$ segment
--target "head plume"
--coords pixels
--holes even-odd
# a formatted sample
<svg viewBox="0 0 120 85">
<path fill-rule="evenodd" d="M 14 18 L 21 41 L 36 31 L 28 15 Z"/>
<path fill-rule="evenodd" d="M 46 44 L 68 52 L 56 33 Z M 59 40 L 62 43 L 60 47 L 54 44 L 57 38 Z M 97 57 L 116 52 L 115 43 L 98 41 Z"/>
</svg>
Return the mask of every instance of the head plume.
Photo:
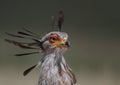
<svg viewBox="0 0 120 85">
<path fill-rule="evenodd" d="M 15 34 L 9 33 L 5 33 L 10 36 L 15 37 L 22 39 L 28 39 L 33 41 L 29 43 L 30 42 L 22 42 L 14 40 L 9 39 L 5 39 L 5 41 L 8 41 L 6 42 L 11 43 L 21 48 L 26 49 L 34 49 L 38 50 L 39 49 L 44 50 L 43 46 L 41 45 L 45 42 L 41 40 L 44 38 L 41 39 L 38 34 L 35 33 L 25 28 L 23 28 L 23 31 L 19 31 Z M 55 18 L 56 17 L 52 16 L 52 26 L 54 29 L 54 27 L 58 30 L 55 30 L 61 32 L 61 28 L 64 21 L 64 15 L 62 10 L 60 10 L 58 14 L 57 22 L 57 26 L 56 28 L 54 22 L 55 24 Z M 20 54 L 16 54 L 16 56 L 20 56 L 33 54 L 40 53 L 37 51 L 33 52 Z"/>
<path fill-rule="evenodd" d="M 57 22 L 57 26 L 56 27 L 55 21 L 55 17 L 53 16 L 51 17 L 52 23 L 52 28 L 54 28 L 55 26 L 56 31 L 61 31 L 61 28 L 63 24 L 64 20 L 64 15 L 62 10 L 60 10 L 58 14 Z"/>
</svg>

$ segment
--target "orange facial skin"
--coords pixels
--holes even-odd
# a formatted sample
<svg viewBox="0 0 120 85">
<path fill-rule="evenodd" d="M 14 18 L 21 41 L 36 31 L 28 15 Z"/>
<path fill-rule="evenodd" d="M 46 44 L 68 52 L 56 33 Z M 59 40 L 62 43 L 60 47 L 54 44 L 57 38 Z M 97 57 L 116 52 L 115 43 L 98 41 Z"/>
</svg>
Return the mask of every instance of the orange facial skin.
<svg viewBox="0 0 120 85">
<path fill-rule="evenodd" d="M 55 34 L 51 34 L 48 38 L 48 39 L 50 43 L 54 43 L 60 41 L 60 39 L 59 35 Z"/>
<path fill-rule="evenodd" d="M 58 36 L 60 35 L 55 34 L 51 34 L 48 38 L 48 39 L 52 46 L 61 46 L 65 45 L 66 40 L 64 38 L 62 39 Z"/>
</svg>

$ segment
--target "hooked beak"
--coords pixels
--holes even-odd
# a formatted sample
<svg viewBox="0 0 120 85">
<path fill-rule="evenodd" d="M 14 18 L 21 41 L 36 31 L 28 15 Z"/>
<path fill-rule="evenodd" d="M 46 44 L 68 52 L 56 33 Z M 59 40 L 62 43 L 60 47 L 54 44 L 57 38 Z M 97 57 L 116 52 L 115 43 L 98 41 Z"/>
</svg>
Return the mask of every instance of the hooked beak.
<svg viewBox="0 0 120 85">
<path fill-rule="evenodd" d="M 60 40 L 53 43 L 52 42 L 52 46 L 56 46 L 63 47 L 70 47 L 70 42 L 65 38 L 61 39 Z"/>
<path fill-rule="evenodd" d="M 69 47 L 70 47 L 70 42 L 63 39 L 62 41 L 61 39 L 61 45 L 63 45 Z"/>
<path fill-rule="evenodd" d="M 65 45 L 68 47 L 70 47 L 70 42 L 68 41 L 64 43 L 66 44 Z"/>
</svg>

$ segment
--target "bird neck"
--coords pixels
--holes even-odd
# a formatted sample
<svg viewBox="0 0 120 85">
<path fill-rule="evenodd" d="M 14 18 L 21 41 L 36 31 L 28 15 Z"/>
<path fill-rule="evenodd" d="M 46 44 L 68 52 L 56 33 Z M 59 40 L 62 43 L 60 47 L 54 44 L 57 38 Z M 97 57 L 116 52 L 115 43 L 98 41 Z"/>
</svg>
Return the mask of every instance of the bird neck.
<svg viewBox="0 0 120 85">
<path fill-rule="evenodd" d="M 60 51 L 56 50 L 53 51 L 45 52 L 42 58 L 43 58 L 42 61 L 41 69 L 40 73 L 40 77 L 39 82 L 40 84 L 37 85 L 74 85 L 76 83 L 76 79 L 70 68 L 67 64 L 64 58 L 62 53 Z M 43 80 L 46 81 L 46 84 L 42 84 L 40 83 L 44 83 Z M 61 82 L 66 82 L 63 84 L 64 83 L 58 84 L 56 84 Z M 49 79 L 50 81 L 50 82 L 48 81 Z M 51 83 L 53 84 L 50 84 Z"/>
<path fill-rule="evenodd" d="M 50 69 L 48 70 L 53 69 L 57 68 L 59 71 L 61 69 L 61 65 L 62 63 L 65 67 L 66 66 L 66 62 L 63 56 L 63 52 L 60 50 L 63 50 L 58 48 L 56 49 L 48 50 L 45 52 L 44 53 L 44 54 L 41 60 L 43 69 L 48 67 Z"/>
<path fill-rule="evenodd" d="M 67 49 L 66 48 L 62 48 L 56 47 L 55 48 L 51 48 L 44 51 L 43 53 L 45 56 L 48 55 L 53 54 L 57 56 L 59 55 L 63 56 L 63 55 Z"/>
<path fill-rule="evenodd" d="M 62 58 L 64 58 L 63 55 L 63 53 L 59 50 L 61 49 L 52 49 L 54 50 L 49 50 L 44 53 L 43 57 L 44 59 L 43 58 L 44 62 L 43 60 L 44 63 L 55 64 L 60 64 L 62 62 Z"/>
</svg>

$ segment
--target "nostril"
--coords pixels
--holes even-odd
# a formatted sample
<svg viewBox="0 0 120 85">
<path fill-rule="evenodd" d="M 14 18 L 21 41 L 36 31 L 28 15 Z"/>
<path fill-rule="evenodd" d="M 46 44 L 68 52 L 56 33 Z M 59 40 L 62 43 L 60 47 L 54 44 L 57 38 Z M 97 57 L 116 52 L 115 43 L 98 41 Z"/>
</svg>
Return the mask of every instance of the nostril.
<svg viewBox="0 0 120 85">
<path fill-rule="evenodd" d="M 70 42 L 68 41 L 64 44 L 69 47 L 70 47 Z"/>
</svg>

